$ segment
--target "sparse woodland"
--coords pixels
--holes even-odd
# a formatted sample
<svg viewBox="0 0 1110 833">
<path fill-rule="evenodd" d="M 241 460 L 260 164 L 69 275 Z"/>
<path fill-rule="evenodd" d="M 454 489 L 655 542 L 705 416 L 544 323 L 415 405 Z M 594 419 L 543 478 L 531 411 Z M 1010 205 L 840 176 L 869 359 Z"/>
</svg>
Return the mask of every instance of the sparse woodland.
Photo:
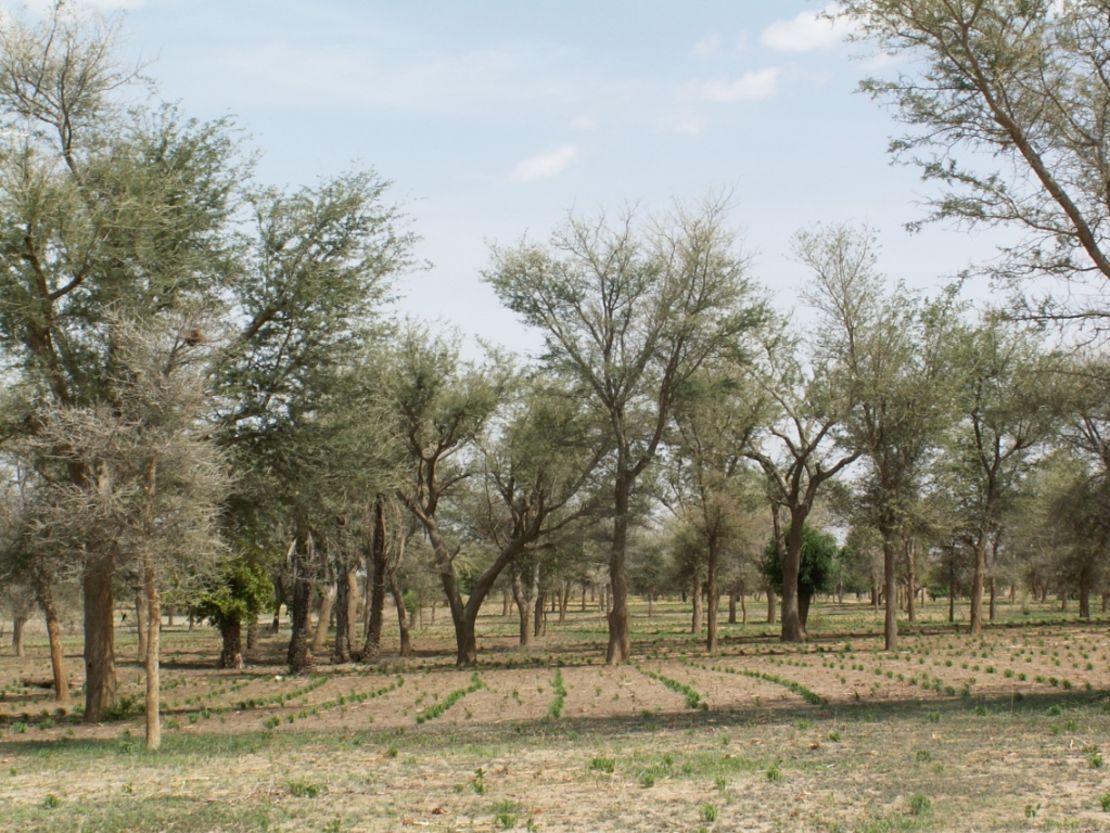
<svg viewBox="0 0 1110 833">
<path fill-rule="evenodd" d="M 952 656 L 990 632 L 1002 602 L 1053 603 L 1104 629 L 1110 589 L 1110 11 L 1107 0 L 846 0 L 842 5 L 862 45 L 913 56 L 903 76 L 864 84 L 906 127 L 891 152 L 919 169 L 938 195 L 926 219 L 1014 229 L 1019 240 L 988 265 L 1001 301 L 990 309 L 971 304 L 957 283 L 931 295 L 913 291 L 882 271 L 879 238 L 847 216 L 796 233 L 793 254 L 812 275 L 796 320 L 780 315 L 728 222 L 729 201 L 713 196 L 657 214 L 571 215 L 546 238 L 492 248 L 483 277 L 504 305 L 544 337 L 540 356 L 465 353 L 459 336 L 395 317 L 389 302 L 401 278 L 420 270 L 408 216 L 379 172 L 358 170 L 297 190 L 277 190 L 254 179 L 252 154 L 231 122 L 192 120 L 187 103 L 167 104 L 114 51 L 118 20 L 77 14 L 61 3 L 44 21 L 4 16 L 0 29 L 0 349 L 5 381 L 0 418 L 0 608 L 18 656 L 30 620 L 48 640 L 54 706 L 93 725 L 120 713 L 120 627 L 137 633 L 147 747 L 162 744 L 161 632 L 175 621 L 211 631 L 209 664 L 236 673 L 255 662 L 259 643 L 281 639 L 288 675 L 308 698 L 322 666 L 393 670 L 419 646 L 424 618 L 439 615 L 453 664 L 474 674 L 421 697 L 403 674 L 350 698 L 412 696 L 405 718 L 431 722 L 457 703 L 495 697 L 483 679 L 482 613 L 516 617 L 521 657 L 576 611 L 603 610 L 595 657 L 609 675 L 662 685 L 696 711 L 723 650 L 722 627 L 757 621 L 803 651 L 829 619 L 810 615 L 820 600 L 853 601 L 874 625 L 875 669 L 844 648 L 829 691 L 866 691 L 847 677 L 893 679 L 905 630 L 931 604 Z M 685 617 L 699 646 L 680 664 L 652 669 L 632 612 L 656 609 Z M 766 669 L 725 668 L 732 684 L 824 703 L 830 697 Z M 568 690 L 592 688 L 577 669 L 559 669 L 538 712 L 559 720 Z M 939 696 L 960 696 L 938 659 L 917 685 Z M 83 668 L 65 655 L 65 639 L 80 637 Z M 1035 674 L 1018 655 L 1005 679 Z M 669 772 L 637 769 L 641 787 Z M 602 757 L 590 777 L 614 770 Z"/>
</svg>

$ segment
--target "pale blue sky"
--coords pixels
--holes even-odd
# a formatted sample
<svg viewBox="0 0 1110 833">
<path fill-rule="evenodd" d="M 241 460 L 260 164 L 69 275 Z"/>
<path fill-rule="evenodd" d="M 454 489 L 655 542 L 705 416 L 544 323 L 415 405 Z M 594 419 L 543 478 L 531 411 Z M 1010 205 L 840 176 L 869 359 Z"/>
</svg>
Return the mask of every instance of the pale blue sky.
<svg viewBox="0 0 1110 833">
<path fill-rule="evenodd" d="M 916 287 L 937 288 L 973 258 L 991 254 L 988 242 L 942 226 L 911 237 L 901 227 L 924 213 L 919 204 L 925 192 L 914 170 L 890 166 L 884 148 L 899 126 L 875 103 L 854 91 L 861 77 L 898 68 L 843 42 L 838 32 L 813 18 L 824 3 L 801 0 L 538 1 L 174 0 L 84 0 L 85 5 L 124 10 L 125 54 L 144 57 L 165 98 L 180 99 L 189 113 L 204 118 L 232 114 L 262 153 L 258 176 L 273 184 L 295 186 L 356 166 L 370 166 L 395 183 L 393 195 L 406 206 L 432 269 L 402 281 L 402 311 L 456 324 L 463 332 L 519 348 L 535 344 L 480 281 L 490 241 L 513 242 L 525 233 L 542 240 L 570 209 L 591 213 L 637 203 L 646 212 L 663 210 L 673 198 L 694 202 L 709 192 L 732 190 L 735 217 L 758 279 L 772 289 L 778 307 L 790 309 L 806 274 L 788 255 L 792 232 L 819 222 L 865 222 L 881 232 L 884 271 Z"/>
</svg>

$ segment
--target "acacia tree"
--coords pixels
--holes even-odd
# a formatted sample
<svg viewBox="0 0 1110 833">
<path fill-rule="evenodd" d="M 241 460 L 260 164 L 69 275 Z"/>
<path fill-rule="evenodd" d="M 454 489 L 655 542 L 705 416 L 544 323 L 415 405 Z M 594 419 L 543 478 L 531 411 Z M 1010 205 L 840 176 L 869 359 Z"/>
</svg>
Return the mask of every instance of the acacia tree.
<svg viewBox="0 0 1110 833">
<path fill-rule="evenodd" d="M 112 406 L 55 407 L 40 414 L 41 430 L 35 441 L 39 471 L 52 480 L 43 491 L 51 515 L 38 547 L 65 534 L 60 542 L 67 548 L 89 542 L 89 529 L 96 529 L 97 546 L 110 547 L 121 564 L 132 566 L 138 575 L 147 613 L 145 620 L 146 738 L 148 748 L 157 749 L 161 742 L 159 665 L 162 588 L 171 580 L 197 582 L 217 568 L 223 551 L 215 523 L 228 482 L 224 463 L 202 420 L 207 406 L 208 353 L 198 342 L 197 328 L 165 316 L 143 321 L 115 321 L 117 370 L 107 384 Z M 64 476 L 76 465 L 96 474 L 95 489 L 90 490 Z"/>
<path fill-rule="evenodd" d="M 602 220 L 593 223 L 573 217 L 553 235 L 548 248 L 525 243 L 514 249 L 496 249 L 486 277 L 504 304 L 545 335 L 545 366 L 568 376 L 606 425 L 611 451 L 613 524 L 608 563 L 613 605 L 609 618 L 608 663 L 619 664 L 631 656 L 626 555 L 633 498 L 641 477 L 657 456 L 675 403 L 686 380 L 710 358 L 736 348 L 763 318 L 763 308 L 754 298 L 744 259 L 736 251 L 734 236 L 726 230 L 726 204 L 711 201 L 697 214 L 681 210 L 640 232 L 630 216 L 614 228 Z"/>
<path fill-rule="evenodd" d="M 945 189 L 933 202 L 932 219 L 950 218 L 972 225 L 1016 227 L 1023 235 L 991 269 L 998 276 L 1014 282 L 1046 275 L 1068 283 L 1066 292 L 1028 299 L 1023 317 L 1090 321 L 1105 331 L 1110 311 L 1105 299 L 1110 272 L 1110 205 L 1108 198 L 1110 139 L 1106 116 L 1110 89 L 1110 17 L 1104 0 L 844 0 L 840 11 L 857 25 L 860 37 L 876 42 L 881 49 L 910 56 L 921 73 L 863 82 L 863 90 L 891 104 L 912 131 L 890 143 L 893 154 L 920 167 L 924 178 L 938 183 Z"/>
<path fill-rule="evenodd" d="M 1057 376 L 1050 357 L 1041 352 L 1032 337 L 987 320 L 981 326 L 964 331 L 956 372 L 961 382 L 958 403 L 963 416 L 953 435 L 950 462 L 954 469 L 950 482 L 961 519 L 962 534 L 974 555 L 970 625 L 972 634 L 979 634 L 982 628 L 984 587 L 1003 533 L 1002 524 L 1007 505 L 1016 494 L 1038 447 L 1056 431 Z"/>
<path fill-rule="evenodd" d="M 868 516 L 882 539 L 885 604 L 884 643 L 888 651 L 897 645 L 897 557 L 908 512 L 917 498 L 926 463 L 954 416 L 950 349 L 955 322 L 950 294 L 928 303 L 913 297 L 900 284 L 891 292 L 885 291 L 876 266 L 875 240 L 868 232 L 833 226 L 820 233 L 801 236 L 799 254 L 811 266 L 815 280 L 809 299 L 823 313 L 817 341 L 822 354 L 835 358 L 835 377 L 829 382 L 848 392 L 852 407 L 845 424 L 849 444 L 860 451 L 868 463 L 862 488 Z"/>
<path fill-rule="evenodd" d="M 185 119 L 173 107 L 124 109 L 120 100 L 135 74 L 117 65 L 113 49 L 115 23 L 81 19 L 59 3 L 41 24 L 6 15 L 0 25 L 0 117 L 5 129 L 5 150 L 0 159 L 0 343 L 25 381 L 34 409 L 95 408 L 107 402 L 117 358 L 108 310 L 169 311 L 213 293 L 224 272 L 221 234 L 228 212 L 228 198 L 239 175 L 233 162 L 235 150 L 223 123 L 201 124 Z M 113 547 L 94 547 L 85 540 L 82 585 L 85 639 L 85 721 L 97 722 L 115 698 L 113 583 L 116 565 Z M 73 486 L 95 493 L 96 476 L 75 458 L 66 473 Z M 31 419 L 20 427 L 25 435 L 37 435 L 42 423 Z"/>
<path fill-rule="evenodd" d="M 671 439 L 670 491 L 675 497 L 675 507 L 686 531 L 696 542 L 696 551 L 704 554 L 707 601 L 707 653 L 716 654 L 718 642 L 718 619 L 723 555 L 738 539 L 745 523 L 745 454 L 766 407 L 766 395 L 743 380 L 743 368 L 733 368 L 734 374 L 715 366 L 693 375 L 674 411 L 674 433 Z M 695 607 L 699 606 L 700 588 L 695 587 Z"/>
</svg>

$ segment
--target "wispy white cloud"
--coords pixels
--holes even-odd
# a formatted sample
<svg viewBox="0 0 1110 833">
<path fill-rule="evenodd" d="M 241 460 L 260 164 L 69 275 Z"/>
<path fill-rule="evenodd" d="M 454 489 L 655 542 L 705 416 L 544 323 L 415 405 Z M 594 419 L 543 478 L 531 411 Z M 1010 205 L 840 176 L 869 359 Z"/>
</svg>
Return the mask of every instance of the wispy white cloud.
<svg viewBox="0 0 1110 833">
<path fill-rule="evenodd" d="M 777 93 L 777 83 L 782 70 L 776 66 L 747 72 L 733 80 L 712 80 L 694 83 L 690 88 L 697 96 L 708 101 L 719 103 L 728 103 L 764 99 Z"/>
<path fill-rule="evenodd" d="M 808 52 L 835 46 L 843 42 L 847 36 L 851 34 L 854 28 L 850 22 L 841 17 L 834 17 L 839 8 L 837 3 L 826 5 L 821 11 L 813 10 L 805 11 L 788 20 L 775 21 L 762 31 L 761 41 L 764 45 L 775 50 L 789 52 Z"/>
<path fill-rule="evenodd" d="M 577 148 L 572 145 L 565 145 L 550 151 L 527 158 L 517 163 L 510 174 L 510 181 L 518 184 L 522 184 L 552 177 L 560 173 L 568 167 L 577 156 Z"/>
<path fill-rule="evenodd" d="M 720 51 L 721 43 L 721 38 L 719 34 L 714 33 L 700 39 L 692 47 L 691 54 L 695 57 L 702 58 L 709 57 L 716 54 Z"/>
</svg>

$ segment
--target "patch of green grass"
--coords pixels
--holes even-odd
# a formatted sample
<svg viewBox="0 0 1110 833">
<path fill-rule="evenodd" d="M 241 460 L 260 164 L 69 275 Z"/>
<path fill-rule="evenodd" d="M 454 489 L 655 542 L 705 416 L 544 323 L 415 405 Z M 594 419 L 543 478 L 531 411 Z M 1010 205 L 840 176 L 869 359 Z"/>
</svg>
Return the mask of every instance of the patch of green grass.
<svg viewBox="0 0 1110 833">
<path fill-rule="evenodd" d="M 554 692 L 554 696 L 548 711 L 548 717 L 555 720 L 560 719 L 567 693 L 564 682 L 561 668 L 556 668 L 552 684 L 552 688 Z"/>
<path fill-rule="evenodd" d="M 469 687 L 453 690 L 443 699 L 417 714 L 415 720 L 419 724 L 438 718 L 459 701 L 468 695 L 485 687 L 477 671 L 471 674 L 471 681 Z"/>
<path fill-rule="evenodd" d="M 287 782 L 286 788 L 290 795 L 299 798 L 318 798 L 326 789 L 319 784 L 303 779 L 295 779 Z"/>
<path fill-rule="evenodd" d="M 591 759 L 588 770 L 612 774 L 615 769 L 615 758 L 600 756 L 596 756 Z"/>
</svg>

